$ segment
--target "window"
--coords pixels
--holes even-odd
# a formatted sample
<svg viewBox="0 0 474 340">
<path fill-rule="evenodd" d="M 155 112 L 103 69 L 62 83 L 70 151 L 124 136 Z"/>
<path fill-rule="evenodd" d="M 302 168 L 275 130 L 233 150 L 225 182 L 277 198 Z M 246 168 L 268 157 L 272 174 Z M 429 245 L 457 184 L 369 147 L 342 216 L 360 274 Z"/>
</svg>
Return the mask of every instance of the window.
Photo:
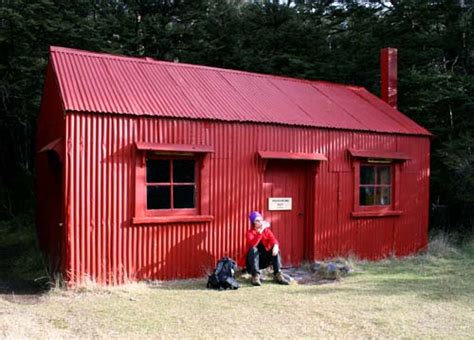
<svg viewBox="0 0 474 340">
<path fill-rule="evenodd" d="M 196 172 L 196 163 L 194 159 L 162 159 L 148 158 L 146 161 L 146 177 L 147 199 L 147 210 L 184 209 L 192 209 L 196 208 L 196 193 L 197 189 Z"/>
<path fill-rule="evenodd" d="M 135 185 L 134 213 L 132 220 L 132 224 L 154 224 L 184 222 L 212 222 L 213 218 L 209 213 L 209 187 L 210 159 L 209 154 L 213 152 L 213 147 L 207 146 L 140 142 L 136 142 Z"/>
<path fill-rule="evenodd" d="M 406 154 L 399 152 L 380 150 L 367 150 L 347 149 L 352 159 L 352 163 L 354 179 L 354 192 L 352 217 L 371 217 L 398 216 L 403 213 L 399 207 L 400 178 L 401 164 L 409 158 Z"/>
<path fill-rule="evenodd" d="M 392 201 L 392 165 L 376 165 L 362 164 L 360 167 L 359 206 L 390 206 Z"/>
</svg>

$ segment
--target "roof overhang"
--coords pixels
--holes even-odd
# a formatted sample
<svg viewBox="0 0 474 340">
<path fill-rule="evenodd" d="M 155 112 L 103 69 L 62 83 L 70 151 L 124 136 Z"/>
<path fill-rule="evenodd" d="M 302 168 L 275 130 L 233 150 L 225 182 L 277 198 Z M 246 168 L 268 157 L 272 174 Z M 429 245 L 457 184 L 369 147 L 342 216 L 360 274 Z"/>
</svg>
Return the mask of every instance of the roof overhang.
<svg viewBox="0 0 474 340">
<path fill-rule="evenodd" d="M 410 157 L 404 153 L 400 152 L 391 151 L 383 150 L 368 150 L 348 149 L 349 153 L 354 157 L 359 158 L 368 158 L 385 159 L 405 161 L 410 159 Z"/>
<path fill-rule="evenodd" d="M 62 138 L 58 138 L 54 140 L 47 144 L 38 151 L 38 153 L 40 153 L 48 151 L 54 151 L 58 152 L 58 153 L 62 151 L 61 149 L 62 149 L 61 144 Z"/>
<path fill-rule="evenodd" d="M 46 145 L 37 151 L 37 153 L 51 152 L 55 152 L 58 156 L 61 163 L 63 162 L 64 154 L 64 146 L 63 139 L 61 138 L 57 138 Z"/>
<path fill-rule="evenodd" d="M 186 144 L 173 144 L 159 143 L 139 142 L 135 142 L 136 150 L 149 151 L 167 152 L 188 153 L 213 153 L 215 149 L 211 146 L 198 145 Z"/>
<path fill-rule="evenodd" d="M 305 153 L 289 152 L 267 151 L 258 151 L 258 155 L 263 159 L 276 159 L 293 160 L 316 161 L 327 161 L 327 157 L 320 153 Z"/>
</svg>

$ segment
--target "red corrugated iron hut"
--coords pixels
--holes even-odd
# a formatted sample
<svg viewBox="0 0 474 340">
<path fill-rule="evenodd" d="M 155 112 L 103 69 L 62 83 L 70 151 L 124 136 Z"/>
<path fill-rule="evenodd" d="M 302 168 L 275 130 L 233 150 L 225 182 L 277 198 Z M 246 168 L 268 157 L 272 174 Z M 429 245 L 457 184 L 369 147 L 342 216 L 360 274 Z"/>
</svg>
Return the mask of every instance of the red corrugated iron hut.
<svg viewBox="0 0 474 340">
<path fill-rule="evenodd" d="M 297 265 L 304 261 L 351 254 L 368 259 L 377 259 L 390 255 L 403 256 L 423 249 L 427 243 L 431 133 L 396 110 L 396 49 L 382 50 L 383 101 L 363 88 L 320 81 L 311 81 L 185 64 L 104 54 L 51 46 L 37 133 L 37 225 L 41 248 L 47 255 L 53 270 L 62 273 L 69 282 L 78 283 L 87 278 L 103 283 L 120 283 L 126 279 L 199 277 L 223 255 L 240 258 L 245 250 L 244 232 L 249 228 L 248 213 L 253 210 L 262 211 L 281 243 L 284 266 Z"/>
</svg>

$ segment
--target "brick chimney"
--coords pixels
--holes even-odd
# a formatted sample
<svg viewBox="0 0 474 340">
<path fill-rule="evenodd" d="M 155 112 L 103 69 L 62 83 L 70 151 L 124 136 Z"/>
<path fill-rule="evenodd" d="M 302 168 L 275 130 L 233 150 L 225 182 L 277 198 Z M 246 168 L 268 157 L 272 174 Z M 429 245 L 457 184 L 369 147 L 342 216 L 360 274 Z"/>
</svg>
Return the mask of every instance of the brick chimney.
<svg viewBox="0 0 474 340">
<path fill-rule="evenodd" d="M 380 53 L 381 75 L 381 98 L 391 106 L 397 110 L 397 97 L 398 87 L 397 70 L 397 49 L 393 48 L 383 48 Z"/>
</svg>

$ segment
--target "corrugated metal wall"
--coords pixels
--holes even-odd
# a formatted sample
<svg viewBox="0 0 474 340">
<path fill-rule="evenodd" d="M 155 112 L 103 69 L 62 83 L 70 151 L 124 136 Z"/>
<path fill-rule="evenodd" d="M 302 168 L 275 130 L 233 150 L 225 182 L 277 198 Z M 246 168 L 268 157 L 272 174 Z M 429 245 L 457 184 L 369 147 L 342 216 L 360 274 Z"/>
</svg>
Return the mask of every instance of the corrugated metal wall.
<svg viewBox="0 0 474 340">
<path fill-rule="evenodd" d="M 249 227 L 247 216 L 250 210 L 265 210 L 265 198 L 263 194 L 263 161 L 256 156 L 256 150 L 299 152 L 318 152 L 327 155 L 330 161 L 320 163 L 315 179 L 314 224 L 314 258 L 322 258 L 353 253 L 365 258 L 375 259 L 394 253 L 402 255 L 418 250 L 426 245 L 428 218 L 429 138 L 271 125 L 198 121 L 117 115 L 100 115 L 69 113 L 66 117 L 66 213 L 68 246 L 66 268 L 70 280 L 77 281 L 90 277 L 101 282 L 120 283 L 125 279 L 156 278 L 164 279 L 200 276 L 220 257 L 226 255 L 237 258 L 243 255 L 245 230 Z M 210 155 L 210 205 L 210 214 L 215 217 L 212 222 L 135 225 L 131 223 L 133 213 L 135 149 L 133 145 L 135 141 L 206 145 L 214 146 L 215 152 Z M 353 174 L 347 154 L 348 147 L 402 151 L 416 158 L 402 166 L 401 187 L 402 216 L 375 218 L 352 218 L 353 198 Z"/>
</svg>

